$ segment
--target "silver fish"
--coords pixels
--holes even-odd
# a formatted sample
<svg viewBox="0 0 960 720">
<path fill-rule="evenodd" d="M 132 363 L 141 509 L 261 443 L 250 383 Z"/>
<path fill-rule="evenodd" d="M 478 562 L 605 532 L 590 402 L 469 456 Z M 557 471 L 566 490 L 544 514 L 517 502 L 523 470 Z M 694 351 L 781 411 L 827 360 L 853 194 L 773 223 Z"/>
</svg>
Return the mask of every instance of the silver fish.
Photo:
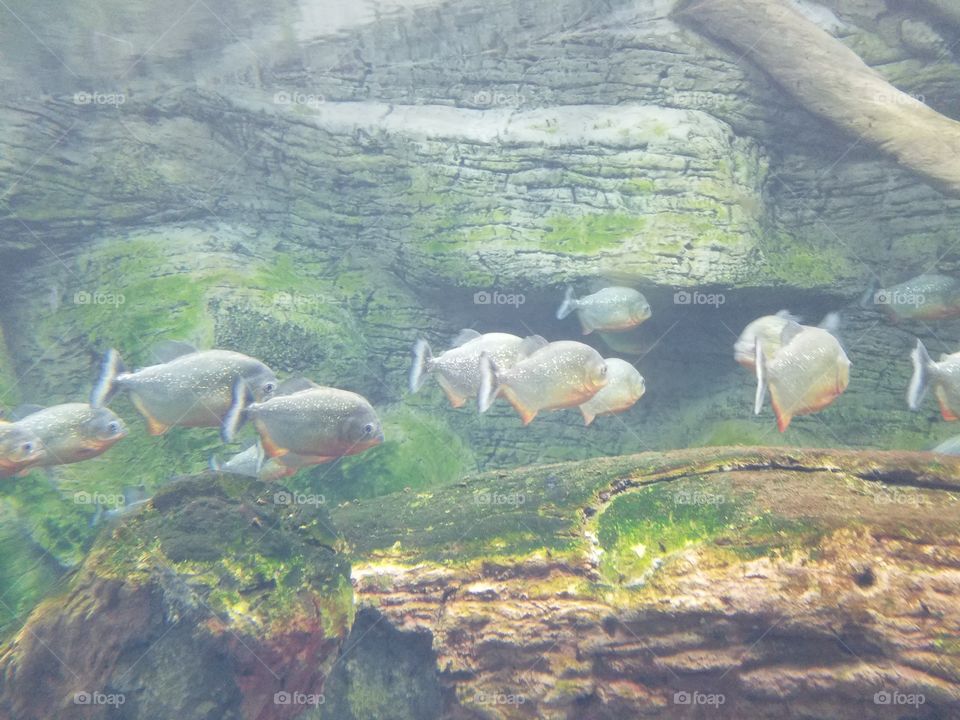
<svg viewBox="0 0 960 720">
<path fill-rule="evenodd" d="M 42 443 L 37 435 L 14 423 L 0 421 L 0 477 L 11 477 L 25 471 L 42 457 L 43 448 Z"/>
<path fill-rule="evenodd" d="M 755 364 L 757 376 L 757 389 L 755 399 L 755 413 L 760 414 L 768 387 L 779 431 L 784 433 L 794 416 L 814 413 L 829 405 L 845 390 L 849 382 L 850 362 L 836 337 L 825 329 L 801 325 L 789 320 L 781 335 L 780 346 L 769 359 L 765 356 L 760 339 L 755 342 Z"/>
<path fill-rule="evenodd" d="M 591 399 L 607 382 L 607 364 L 597 351 L 582 343 L 571 341 L 560 341 L 550 343 L 510 368 L 501 370 L 487 354 L 481 355 L 481 384 L 478 396 L 478 406 L 481 413 L 489 409 L 498 394 L 503 394 L 520 415 L 524 425 L 529 424 L 541 410 L 551 410 L 577 406 Z"/>
<path fill-rule="evenodd" d="M 607 367 L 607 383 L 589 400 L 579 406 L 586 426 L 590 425 L 596 416 L 616 414 L 625 411 L 634 405 L 645 393 L 645 384 L 644 379 L 638 370 L 630 363 L 618 358 L 608 358 L 605 360 Z"/>
<path fill-rule="evenodd" d="M 915 348 L 911 354 L 914 370 L 908 390 L 907 399 L 909 409 L 917 411 L 927 391 L 932 385 L 939 404 L 942 416 L 945 421 L 956 421 L 960 412 L 960 352 L 941 356 L 939 363 L 932 360 L 922 342 L 918 340 Z"/>
<path fill-rule="evenodd" d="M 882 310 L 890 322 L 898 323 L 903 320 L 942 320 L 960 316 L 960 279 L 934 273 L 929 273 L 917 276 L 897 285 L 868 292 L 864 299 L 863 305 L 872 305 Z"/>
<path fill-rule="evenodd" d="M 784 329 L 789 322 L 801 323 L 800 317 L 792 315 L 788 310 L 782 310 L 774 315 L 762 317 L 748 324 L 734 345 L 734 356 L 736 361 L 744 367 L 750 370 L 755 370 L 755 347 L 758 339 L 765 356 L 770 359 L 781 346 L 781 337 Z M 837 336 L 840 326 L 840 317 L 838 313 L 832 311 L 824 317 L 818 327 Z"/>
<path fill-rule="evenodd" d="M 240 427 L 250 421 L 258 431 L 266 458 L 281 458 L 293 453 L 306 464 L 319 464 L 335 458 L 359 453 L 383 442 L 382 425 L 373 408 L 366 399 L 355 393 L 333 388 L 316 386 L 311 383 L 309 387 L 286 394 L 279 394 L 264 402 L 254 402 L 251 397 L 234 403 L 234 409 L 224 420 L 223 438 L 230 442 Z M 248 388 L 238 386 L 238 390 L 250 393 Z"/>
<path fill-rule="evenodd" d="M 129 434 L 125 424 L 116 414 L 106 408 L 92 408 L 89 404 L 69 403 L 45 408 L 34 406 L 21 406 L 13 415 L 19 418 L 15 424 L 39 439 L 42 446 L 40 456 L 30 466 L 48 467 L 84 461 L 102 454 Z"/>
<path fill-rule="evenodd" d="M 293 453 L 288 453 L 278 458 L 265 458 L 263 449 L 258 441 L 245 450 L 235 455 L 225 462 L 221 462 L 215 454 L 210 460 L 210 471 L 256 478 L 263 481 L 272 481 L 288 477 L 296 473 L 299 469 L 313 464 L 309 460 Z"/>
<path fill-rule="evenodd" d="M 573 288 L 568 288 L 563 301 L 556 313 L 557 320 L 568 316 L 571 312 L 576 311 L 584 334 L 589 334 L 595 330 L 620 331 L 636 327 L 651 317 L 652 313 L 648 302 L 640 292 L 628 287 L 612 286 L 578 299 L 574 295 Z"/>
<path fill-rule="evenodd" d="M 200 352 L 183 343 L 166 343 L 161 346 L 163 362 L 132 372 L 127 372 L 117 352 L 110 349 L 104 360 L 101 376 L 91 395 L 91 406 L 102 407 L 119 391 L 127 392 L 135 406 L 147 421 L 150 435 L 162 435 L 172 426 L 201 427 L 219 427 L 229 412 L 235 399 L 247 395 L 233 392 L 238 383 L 248 386 L 255 400 L 267 399 L 277 388 L 277 380 L 273 371 L 259 360 L 232 351 L 216 350 Z"/>
<path fill-rule="evenodd" d="M 486 352 L 500 368 L 508 368 L 547 344 L 546 340 L 539 336 L 523 338 L 508 333 L 493 333 L 481 334 L 473 330 L 465 329 L 453 340 L 453 347 L 438 356 L 434 356 L 428 343 L 424 339 L 418 340 L 414 348 L 414 363 L 411 369 L 409 384 L 412 393 L 417 392 L 422 386 L 428 374 L 434 374 L 453 407 L 462 407 L 468 399 L 476 396 L 480 386 L 480 355 Z"/>
</svg>

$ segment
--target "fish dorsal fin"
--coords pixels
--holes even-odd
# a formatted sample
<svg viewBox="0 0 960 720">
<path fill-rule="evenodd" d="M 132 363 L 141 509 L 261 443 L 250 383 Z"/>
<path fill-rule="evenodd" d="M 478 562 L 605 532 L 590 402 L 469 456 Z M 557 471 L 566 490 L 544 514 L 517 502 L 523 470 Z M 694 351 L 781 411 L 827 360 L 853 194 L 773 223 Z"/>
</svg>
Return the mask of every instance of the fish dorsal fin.
<svg viewBox="0 0 960 720">
<path fill-rule="evenodd" d="M 152 346 L 150 352 L 153 359 L 156 363 L 161 364 L 169 362 L 183 356 L 197 353 L 198 349 L 193 345 L 187 342 L 167 340 L 159 342 Z"/>
<path fill-rule="evenodd" d="M 15 409 L 10 415 L 11 419 L 15 421 L 21 420 L 45 409 L 43 406 L 32 404 L 22 404 Z"/>
<path fill-rule="evenodd" d="M 451 341 L 451 347 L 459 347 L 482 336 L 480 332 L 467 328 L 460 331 Z"/>
<path fill-rule="evenodd" d="M 780 338 L 781 346 L 785 346 L 790 343 L 793 339 L 803 331 L 803 326 L 796 322 L 797 321 L 789 320 L 782 330 Z"/>
<path fill-rule="evenodd" d="M 819 325 L 820 328 L 836 336 L 840 329 L 841 322 L 839 313 L 835 312 L 830 312 L 823 318 Z"/>
<path fill-rule="evenodd" d="M 306 390 L 319 387 L 317 384 L 305 377 L 296 377 L 285 380 L 279 384 L 273 396 L 289 395 Z"/>
<path fill-rule="evenodd" d="M 523 339 L 520 348 L 521 352 L 525 355 L 528 356 L 548 345 L 549 343 L 545 338 L 539 335 L 532 335 Z"/>
<path fill-rule="evenodd" d="M 783 319 L 789 321 L 800 323 L 802 318 L 793 314 L 789 310 L 783 309 L 775 313 L 775 317 Z"/>
</svg>

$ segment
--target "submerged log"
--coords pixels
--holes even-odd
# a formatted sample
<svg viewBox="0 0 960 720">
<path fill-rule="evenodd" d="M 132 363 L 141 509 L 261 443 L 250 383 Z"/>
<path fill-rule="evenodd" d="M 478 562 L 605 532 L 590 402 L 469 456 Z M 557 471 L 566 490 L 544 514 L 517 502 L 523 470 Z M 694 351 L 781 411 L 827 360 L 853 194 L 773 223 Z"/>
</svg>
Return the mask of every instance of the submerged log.
<svg viewBox="0 0 960 720">
<path fill-rule="evenodd" d="M 689 21 L 705 33 L 730 43 L 758 65 L 809 110 L 827 119 L 862 140 L 893 156 L 902 165 L 922 175 L 945 192 L 960 196 L 960 123 L 942 115 L 915 98 L 895 88 L 845 45 L 809 20 L 784 0 L 691 0 L 678 8 L 678 18 Z"/>
</svg>

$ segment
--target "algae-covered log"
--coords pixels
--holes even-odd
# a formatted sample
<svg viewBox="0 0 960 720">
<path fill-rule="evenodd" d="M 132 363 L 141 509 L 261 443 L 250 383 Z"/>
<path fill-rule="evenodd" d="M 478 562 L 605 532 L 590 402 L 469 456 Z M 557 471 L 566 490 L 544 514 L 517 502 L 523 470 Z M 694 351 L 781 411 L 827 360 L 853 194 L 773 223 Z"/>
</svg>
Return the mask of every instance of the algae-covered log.
<svg viewBox="0 0 960 720">
<path fill-rule="evenodd" d="M 485 474 L 430 493 L 393 495 L 343 506 L 331 514 L 352 548 L 354 582 L 359 602 L 414 638 L 431 635 L 441 683 L 456 694 L 458 705 L 445 709 L 450 717 L 535 718 L 712 717 L 761 719 L 782 717 L 899 718 L 909 700 L 911 717 L 952 717 L 960 708 L 960 461 L 929 454 L 771 449 L 722 448 L 647 454 Z"/>
<path fill-rule="evenodd" d="M 960 123 L 946 117 L 890 84 L 851 50 L 805 17 L 790 4 L 779 0 L 691 0 L 680 7 L 678 17 L 692 21 L 709 34 L 731 43 L 762 68 L 808 109 L 894 157 L 903 165 L 924 176 L 947 192 L 960 196 Z"/>
<path fill-rule="evenodd" d="M 353 596 L 349 580 L 349 564 L 334 548 L 328 520 L 317 506 L 288 504 L 265 485 L 208 475 L 180 480 L 163 489 L 143 509 L 101 535 L 81 568 L 53 595 L 35 609 L 19 633 L 0 652 L 0 720 L 47 720 L 51 718 L 181 718 L 185 720 L 284 720 L 302 712 L 305 704 L 320 702 L 324 681 L 353 622 Z"/>
</svg>

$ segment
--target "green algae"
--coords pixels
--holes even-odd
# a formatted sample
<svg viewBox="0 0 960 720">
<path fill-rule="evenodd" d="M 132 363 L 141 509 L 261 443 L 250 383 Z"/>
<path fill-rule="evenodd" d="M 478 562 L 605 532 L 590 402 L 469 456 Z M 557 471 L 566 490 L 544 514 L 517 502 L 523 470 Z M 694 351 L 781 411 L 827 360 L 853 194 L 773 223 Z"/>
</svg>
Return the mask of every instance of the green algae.
<svg viewBox="0 0 960 720">
<path fill-rule="evenodd" d="M 630 240 L 642 233 L 647 226 L 647 218 L 620 213 L 596 213 L 575 217 L 556 215 L 549 217 L 546 222 L 546 230 L 539 244 L 540 248 L 547 251 L 576 254 L 594 254 L 604 250 L 615 249 L 625 241 Z"/>
</svg>

